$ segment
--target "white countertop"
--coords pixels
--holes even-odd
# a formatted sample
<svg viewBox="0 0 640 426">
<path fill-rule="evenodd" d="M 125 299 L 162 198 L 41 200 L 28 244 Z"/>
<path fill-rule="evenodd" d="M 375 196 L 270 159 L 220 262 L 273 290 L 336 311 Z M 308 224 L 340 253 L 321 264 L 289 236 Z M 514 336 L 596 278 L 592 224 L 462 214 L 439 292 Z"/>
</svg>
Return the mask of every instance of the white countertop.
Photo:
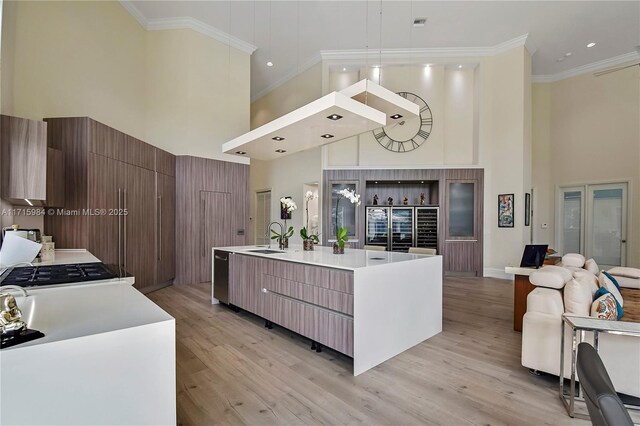
<svg viewBox="0 0 640 426">
<path fill-rule="evenodd" d="M 301 245 L 292 245 L 281 253 L 267 254 L 252 252 L 250 250 L 263 250 L 268 248 L 264 246 L 249 246 L 217 247 L 212 250 L 222 250 L 240 254 L 255 256 L 277 260 L 308 264 L 338 269 L 349 270 L 371 267 L 388 264 L 397 263 L 438 256 L 423 255 L 383 251 L 373 251 L 345 248 L 345 254 L 333 254 L 333 247 L 318 246 L 312 251 L 304 251 Z M 277 246 L 272 246 L 268 249 L 274 250 L 278 250 Z"/>
<path fill-rule="evenodd" d="M 55 256 L 54 260 L 48 261 L 41 261 L 37 258 L 33 263 L 34 266 L 47 265 L 73 264 L 86 263 L 91 263 L 102 262 L 85 249 L 55 249 Z"/>
<path fill-rule="evenodd" d="M 29 292 L 29 296 L 25 298 L 16 294 L 16 301 L 29 328 L 35 329 L 44 333 L 45 337 L 1 350 L 8 351 L 70 339 L 73 339 L 166 321 L 173 320 L 173 318 L 136 289 L 127 284 L 106 283 L 101 285 L 81 286 L 73 286 L 58 288 L 54 291 Z"/>
</svg>

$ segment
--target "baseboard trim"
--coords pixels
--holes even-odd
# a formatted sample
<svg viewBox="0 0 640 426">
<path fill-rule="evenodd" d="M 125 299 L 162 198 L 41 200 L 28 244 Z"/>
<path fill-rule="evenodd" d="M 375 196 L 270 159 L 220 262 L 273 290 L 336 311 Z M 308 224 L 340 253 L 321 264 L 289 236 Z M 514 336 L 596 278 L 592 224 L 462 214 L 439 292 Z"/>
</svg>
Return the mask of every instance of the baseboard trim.
<svg viewBox="0 0 640 426">
<path fill-rule="evenodd" d="M 483 272 L 484 277 L 489 277 L 508 280 L 513 280 L 514 277 L 513 274 L 509 274 L 504 271 L 504 268 L 503 268 L 484 267 Z"/>
<path fill-rule="evenodd" d="M 156 284 L 153 286 L 148 287 L 141 290 L 142 293 L 145 294 L 152 293 L 150 292 L 156 291 L 169 286 L 173 285 L 173 280 L 165 282 Z"/>
</svg>

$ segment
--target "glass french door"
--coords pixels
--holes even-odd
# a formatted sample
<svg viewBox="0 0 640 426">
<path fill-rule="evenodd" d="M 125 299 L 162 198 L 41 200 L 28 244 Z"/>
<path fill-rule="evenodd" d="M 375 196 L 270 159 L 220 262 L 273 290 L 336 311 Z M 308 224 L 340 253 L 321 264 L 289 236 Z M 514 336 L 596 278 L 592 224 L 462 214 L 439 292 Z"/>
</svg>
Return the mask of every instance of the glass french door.
<svg viewBox="0 0 640 426">
<path fill-rule="evenodd" d="M 559 226 L 556 239 L 560 254 L 571 253 L 584 253 L 584 211 L 585 189 L 583 185 L 578 187 L 567 187 L 561 188 L 558 198 L 559 214 L 556 222 Z"/>
<path fill-rule="evenodd" d="M 627 202 L 627 183 L 623 184 L 614 184 L 592 185 L 587 186 L 587 200 L 586 219 L 587 227 L 585 256 L 589 258 L 593 257 L 600 267 L 625 266 L 626 254 Z"/>
<path fill-rule="evenodd" d="M 573 253 L 582 253 L 588 258 L 594 258 L 601 268 L 606 268 L 616 266 L 625 266 L 626 262 L 627 202 L 627 183 L 616 183 L 612 184 L 594 184 L 559 188 L 557 197 L 556 236 L 556 242 L 560 254 Z"/>
</svg>

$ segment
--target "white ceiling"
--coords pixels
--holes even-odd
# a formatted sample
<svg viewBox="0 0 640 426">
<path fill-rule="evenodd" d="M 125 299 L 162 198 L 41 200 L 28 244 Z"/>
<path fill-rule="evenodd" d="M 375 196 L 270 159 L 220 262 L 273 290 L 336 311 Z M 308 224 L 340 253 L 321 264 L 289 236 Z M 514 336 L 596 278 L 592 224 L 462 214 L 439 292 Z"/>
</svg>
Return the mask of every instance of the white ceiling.
<svg viewBox="0 0 640 426">
<path fill-rule="evenodd" d="M 527 34 L 538 49 L 533 56 L 533 75 L 544 76 L 565 73 L 572 69 L 633 52 L 640 43 L 640 1 L 392 1 L 167 1 L 145 0 L 128 2 L 148 21 L 182 17 L 193 18 L 257 47 L 251 61 L 251 93 L 253 97 L 298 71 L 325 50 L 370 49 L 372 59 L 378 49 L 425 48 L 490 47 Z M 412 28 L 414 17 L 427 17 L 425 28 Z M 598 43 L 592 49 L 585 46 L 590 42 Z M 572 55 L 558 62 L 569 51 Z M 268 60 L 274 63 L 273 67 L 266 67 Z"/>
</svg>

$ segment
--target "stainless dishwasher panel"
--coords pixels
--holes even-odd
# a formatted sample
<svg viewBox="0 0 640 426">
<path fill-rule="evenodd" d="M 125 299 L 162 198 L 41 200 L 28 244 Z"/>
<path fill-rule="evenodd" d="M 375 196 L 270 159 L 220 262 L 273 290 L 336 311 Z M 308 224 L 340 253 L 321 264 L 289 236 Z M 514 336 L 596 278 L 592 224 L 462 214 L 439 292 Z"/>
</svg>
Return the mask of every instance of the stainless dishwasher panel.
<svg viewBox="0 0 640 426">
<path fill-rule="evenodd" d="M 214 284 L 213 282 L 214 290 L 214 298 L 222 303 L 229 304 L 229 268 L 230 252 L 215 250 L 214 253 Z"/>
</svg>

